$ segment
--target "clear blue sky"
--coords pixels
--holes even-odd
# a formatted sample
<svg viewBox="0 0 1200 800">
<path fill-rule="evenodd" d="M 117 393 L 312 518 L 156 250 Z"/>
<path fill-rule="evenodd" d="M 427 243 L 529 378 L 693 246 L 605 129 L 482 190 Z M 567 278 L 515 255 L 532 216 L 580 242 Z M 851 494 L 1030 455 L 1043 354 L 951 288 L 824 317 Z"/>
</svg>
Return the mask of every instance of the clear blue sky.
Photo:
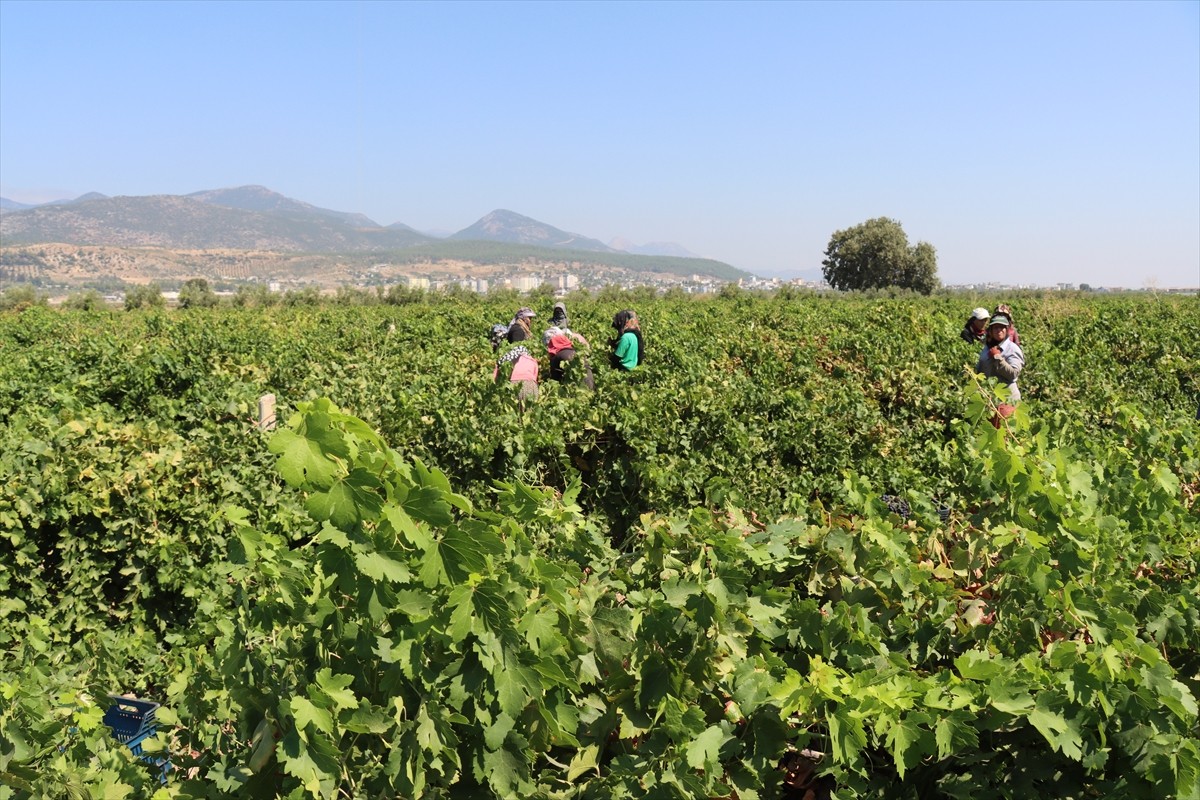
<svg viewBox="0 0 1200 800">
<path fill-rule="evenodd" d="M 880 215 L 900 220 L 911 239 L 936 246 L 942 281 L 1088 282 L 1099 285 L 1200 286 L 1200 2 L 842 2 L 711 3 L 63 2 L 0 0 L 0 196 L 36 203 L 96 191 L 111 195 L 179 194 L 256 183 L 302 201 L 427 230 L 457 231 L 498 207 L 601 240 L 670 241 L 752 272 L 789 273 L 818 268 L 831 233 Z"/>
</svg>

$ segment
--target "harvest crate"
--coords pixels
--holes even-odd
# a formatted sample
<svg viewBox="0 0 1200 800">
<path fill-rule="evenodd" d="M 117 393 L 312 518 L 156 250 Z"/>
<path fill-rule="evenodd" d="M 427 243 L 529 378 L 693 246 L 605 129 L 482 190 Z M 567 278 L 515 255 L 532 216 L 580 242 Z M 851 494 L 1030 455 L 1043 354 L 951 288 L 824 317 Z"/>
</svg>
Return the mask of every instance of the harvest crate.
<svg viewBox="0 0 1200 800">
<path fill-rule="evenodd" d="M 103 721 L 111 730 L 114 737 L 129 748 L 132 754 L 147 763 L 160 768 L 160 782 L 165 783 L 170 764 L 168 758 L 143 755 L 142 741 L 156 735 L 157 727 L 155 716 L 159 703 L 141 699 L 110 695 L 111 705 L 104 714 Z"/>
</svg>

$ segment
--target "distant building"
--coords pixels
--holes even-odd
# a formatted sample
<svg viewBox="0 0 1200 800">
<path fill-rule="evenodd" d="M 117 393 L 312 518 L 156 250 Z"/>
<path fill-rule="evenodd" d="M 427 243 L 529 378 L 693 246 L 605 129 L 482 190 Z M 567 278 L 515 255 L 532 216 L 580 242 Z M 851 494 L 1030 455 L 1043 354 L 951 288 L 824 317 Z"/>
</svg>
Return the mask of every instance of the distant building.
<svg viewBox="0 0 1200 800">
<path fill-rule="evenodd" d="M 407 278 L 407 284 L 410 288 L 419 289 L 428 289 L 430 286 L 430 281 L 428 278 L 422 277 L 411 276 Z"/>
<path fill-rule="evenodd" d="M 527 292 L 538 288 L 543 283 L 540 278 L 533 276 L 517 276 L 512 282 L 513 288 L 520 292 Z"/>
</svg>

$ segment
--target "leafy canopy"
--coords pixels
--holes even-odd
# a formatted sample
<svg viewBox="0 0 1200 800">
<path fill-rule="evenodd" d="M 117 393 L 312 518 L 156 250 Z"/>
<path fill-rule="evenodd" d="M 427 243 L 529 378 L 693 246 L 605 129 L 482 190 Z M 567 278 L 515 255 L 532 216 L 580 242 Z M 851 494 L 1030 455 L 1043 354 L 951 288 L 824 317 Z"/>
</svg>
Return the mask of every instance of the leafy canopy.
<svg viewBox="0 0 1200 800">
<path fill-rule="evenodd" d="M 908 238 L 899 222 L 885 217 L 879 217 L 834 233 L 825 252 L 826 258 L 822 261 L 824 277 L 833 288 L 841 290 L 859 290 L 890 287 L 905 288 L 928 294 L 938 286 L 935 248 L 927 242 L 920 242 L 913 246 L 909 245 Z"/>
</svg>

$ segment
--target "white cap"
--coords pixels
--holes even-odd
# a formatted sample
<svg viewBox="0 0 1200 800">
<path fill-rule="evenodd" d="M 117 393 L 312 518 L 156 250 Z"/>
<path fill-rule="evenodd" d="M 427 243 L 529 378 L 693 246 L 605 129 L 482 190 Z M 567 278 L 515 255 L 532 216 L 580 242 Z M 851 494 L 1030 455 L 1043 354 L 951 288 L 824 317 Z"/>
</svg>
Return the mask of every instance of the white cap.
<svg viewBox="0 0 1200 800">
<path fill-rule="evenodd" d="M 982 307 L 978 307 L 973 310 L 972 315 L 974 319 L 986 320 L 990 318 L 991 315 L 987 309 Z"/>
</svg>

